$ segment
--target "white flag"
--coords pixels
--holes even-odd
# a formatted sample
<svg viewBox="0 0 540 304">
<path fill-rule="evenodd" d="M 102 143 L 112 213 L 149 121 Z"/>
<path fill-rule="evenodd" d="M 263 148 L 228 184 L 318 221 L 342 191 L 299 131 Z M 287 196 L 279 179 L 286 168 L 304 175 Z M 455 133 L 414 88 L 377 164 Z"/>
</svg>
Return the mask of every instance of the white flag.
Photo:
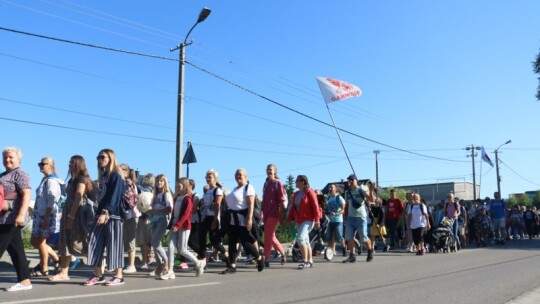
<svg viewBox="0 0 540 304">
<path fill-rule="evenodd" d="M 483 146 L 482 145 L 481 151 L 481 155 L 482 159 L 488 163 L 492 168 L 494 165 L 493 163 L 485 151 Z"/>
<path fill-rule="evenodd" d="M 352 97 L 356 97 L 362 94 L 361 90 L 356 86 L 343 81 L 338 80 L 326 77 L 316 77 L 319 86 L 324 99 L 326 103 L 334 102 L 346 99 Z"/>
</svg>

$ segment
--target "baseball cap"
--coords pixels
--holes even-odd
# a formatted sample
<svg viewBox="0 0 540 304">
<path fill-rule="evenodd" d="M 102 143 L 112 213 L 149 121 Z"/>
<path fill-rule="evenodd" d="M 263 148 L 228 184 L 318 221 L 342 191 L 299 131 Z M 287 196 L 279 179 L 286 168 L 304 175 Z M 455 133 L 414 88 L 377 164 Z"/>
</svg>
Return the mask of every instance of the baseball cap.
<svg viewBox="0 0 540 304">
<path fill-rule="evenodd" d="M 357 178 L 355 174 L 350 174 L 347 179 L 348 180 L 352 180 L 356 179 L 357 181 Z"/>
</svg>

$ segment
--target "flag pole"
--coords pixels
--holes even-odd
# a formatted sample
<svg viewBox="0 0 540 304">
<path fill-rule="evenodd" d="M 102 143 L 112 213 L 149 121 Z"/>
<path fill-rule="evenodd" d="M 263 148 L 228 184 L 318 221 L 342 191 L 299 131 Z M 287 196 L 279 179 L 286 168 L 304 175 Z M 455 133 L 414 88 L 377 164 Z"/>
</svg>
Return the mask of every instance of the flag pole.
<svg viewBox="0 0 540 304">
<path fill-rule="evenodd" d="M 480 192 L 481 194 L 482 185 L 481 187 L 482 183 L 482 166 L 483 161 L 481 161 L 480 168 L 480 178 L 479 187 L 480 185 L 479 190 L 478 196 L 480 199 L 481 195 Z"/>
<path fill-rule="evenodd" d="M 339 132 L 337 128 L 334 120 L 330 110 L 327 102 L 325 100 L 325 104 L 327 108 L 327 109 L 333 125 L 334 127 L 340 142 L 347 159 L 352 170 L 352 173 L 356 175 L 355 171 L 351 162 L 348 154 L 345 147 Z"/>
</svg>

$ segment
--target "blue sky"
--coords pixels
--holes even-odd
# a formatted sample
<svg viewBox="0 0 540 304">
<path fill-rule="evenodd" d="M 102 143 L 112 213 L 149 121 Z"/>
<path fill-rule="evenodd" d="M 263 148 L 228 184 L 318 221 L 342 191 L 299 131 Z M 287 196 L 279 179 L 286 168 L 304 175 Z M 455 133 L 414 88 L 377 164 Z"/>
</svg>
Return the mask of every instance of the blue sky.
<svg viewBox="0 0 540 304">
<path fill-rule="evenodd" d="M 196 179 L 200 193 L 207 169 L 215 168 L 228 189 L 234 187 L 234 170 L 243 166 L 257 190 L 262 188 L 267 163 L 277 164 L 279 176 L 306 174 L 313 188 L 322 188 L 327 182 L 344 179 L 351 171 L 334 129 L 275 105 L 273 101 L 325 122 L 332 123 L 315 80 L 317 75 L 351 82 L 361 88 L 364 95 L 329 105 L 338 127 L 359 135 L 341 134 L 358 177 L 375 179 L 375 150 L 379 150 L 379 179 L 382 187 L 453 181 L 472 181 L 472 163 L 465 146 L 484 146 L 494 161 L 493 150 L 511 138 L 512 143 L 501 148 L 502 195 L 540 189 L 540 173 L 537 162 L 540 146 L 537 141 L 539 103 L 534 99 L 538 83 L 531 64 L 540 48 L 539 1 L 214 1 L 85 1 L 65 0 L 30 1 L 0 0 L 0 27 L 175 59 L 179 53 L 168 51 L 182 41 L 204 5 L 212 9 L 211 15 L 190 34 L 195 43 L 187 48 L 187 61 L 202 69 L 187 64 L 185 74 L 184 142 L 192 142 L 198 162 L 190 165 L 190 177 Z M 36 163 L 45 155 L 55 158 L 61 176 L 65 176 L 70 155 L 79 154 L 86 157 L 92 178 L 96 177 L 96 155 L 101 148 L 113 148 L 121 161 L 140 171 L 165 174 L 174 179 L 178 63 L 79 46 L 0 30 L 0 91 L 2 146 L 20 146 L 24 155 L 22 167 L 30 173 L 35 187 L 41 177 Z M 496 189 L 496 170 L 477 160 L 476 181 L 481 184 L 480 196 L 491 196 Z M 411 154 L 366 141 L 363 137 L 418 154 Z M 248 90 L 243 90 L 211 75 L 203 69 Z"/>
</svg>

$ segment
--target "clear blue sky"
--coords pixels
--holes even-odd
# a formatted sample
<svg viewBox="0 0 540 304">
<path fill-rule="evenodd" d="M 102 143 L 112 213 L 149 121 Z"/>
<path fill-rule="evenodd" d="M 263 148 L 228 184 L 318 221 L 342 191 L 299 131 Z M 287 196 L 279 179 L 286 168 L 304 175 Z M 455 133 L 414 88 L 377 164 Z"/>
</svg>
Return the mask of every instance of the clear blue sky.
<svg viewBox="0 0 540 304">
<path fill-rule="evenodd" d="M 204 5 L 212 9 L 212 14 L 189 35 L 195 42 L 187 48 L 187 61 L 267 98 L 261 98 L 187 64 L 186 68 L 184 140 L 192 142 L 198 162 L 190 165 L 190 177 L 196 179 L 200 193 L 207 169 L 215 168 L 228 189 L 234 187 L 233 171 L 240 166 L 246 169 L 252 183 L 261 191 L 267 163 L 277 164 L 279 176 L 306 174 L 313 188 L 322 188 L 327 182 L 344 179 L 351 171 L 334 129 L 272 104 L 269 99 L 331 124 L 315 76 L 333 77 L 360 86 L 364 95 L 329 105 L 338 127 L 382 143 L 443 160 L 437 160 L 395 150 L 342 132 L 342 136 L 356 173 L 362 178 L 376 179 L 374 150 L 379 150 L 379 179 L 382 187 L 453 181 L 472 181 L 472 163 L 465 146 L 484 146 L 494 161 L 493 150 L 511 138 L 512 143 L 501 148 L 502 195 L 540 189 L 538 123 L 540 104 L 534 97 L 538 83 L 531 64 L 540 48 L 540 1 L 170 1 L 62 1 L 30 1 L 0 0 L 0 27 L 176 59 L 179 53 L 168 51 L 182 41 Z M 87 159 L 92 178 L 96 177 L 96 154 L 105 147 L 116 150 L 119 160 L 143 172 L 163 173 L 174 179 L 178 62 L 122 54 L 17 34 L 0 30 L 0 64 L 1 146 L 20 146 L 24 155 L 22 167 L 32 175 L 34 188 L 41 177 L 36 163 L 44 156 L 54 157 L 62 177 L 66 176 L 69 157 L 78 153 Z M 496 191 L 496 171 L 478 160 L 476 170 L 482 198 Z"/>
</svg>

